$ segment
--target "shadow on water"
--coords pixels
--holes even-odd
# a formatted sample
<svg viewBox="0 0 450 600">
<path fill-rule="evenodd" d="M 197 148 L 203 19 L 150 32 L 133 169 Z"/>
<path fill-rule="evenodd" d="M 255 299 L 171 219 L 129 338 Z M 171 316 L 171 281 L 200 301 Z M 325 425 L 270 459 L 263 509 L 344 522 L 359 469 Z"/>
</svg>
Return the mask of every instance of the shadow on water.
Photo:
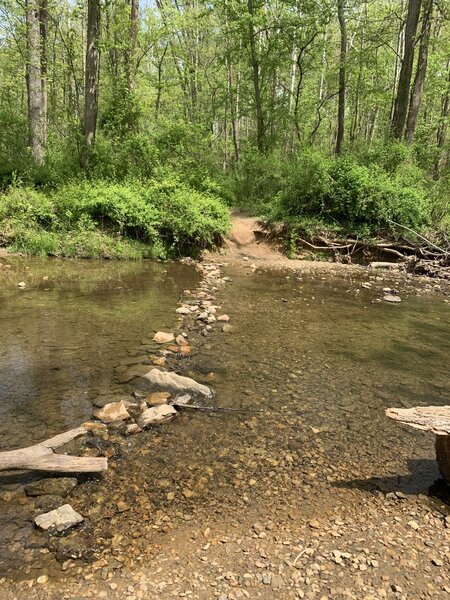
<svg viewBox="0 0 450 600">
<path fill-rule="evenodd" d="M 357 489 L 368 492 L 380 491 L 384 493 L 395 492 L 400 492 L 406 495 L 416 495 L 427 490 L 440 490 L 444 492 L 447 485 L 445 481 L 440 478 L 438 468 L 435 460 L 429 459 L 409 459 L 407 462 L 408 473 L 388 476 L 372 477 L 359 479 L 339 480 L 334 482 L 333 486 L 340 488 Z M 450 502 L 450 496 L 447 495 L 447 502 Z"/>
</svg>

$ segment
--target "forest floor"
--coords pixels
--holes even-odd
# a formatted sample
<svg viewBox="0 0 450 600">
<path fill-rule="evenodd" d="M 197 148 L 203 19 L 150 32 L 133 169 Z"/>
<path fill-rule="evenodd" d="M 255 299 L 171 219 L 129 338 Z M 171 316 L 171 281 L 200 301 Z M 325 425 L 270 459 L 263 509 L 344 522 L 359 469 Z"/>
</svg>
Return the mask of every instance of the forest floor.
<svg viewBox="0 0 450 600">
<path fill-rule="evenodd" d="M 241 599 L 294 600 L 359 600 L 448 598 L 450 593 L 450 511 L 440 502 L 425 495 L 378 490 L 369 492 L 361 487 L 341 486 L 316 482 L 309 468 L 302 472 L 285 460 L 265 487 L 275 493 L 259 497 L 251 492 L 248 497 L 240 490 L 224 504 L 216 501 L 196 507 L 193 513 L 166 519 L 164 526 L 156 529 L 131 519 L 123 533 L 128 536 L 127 548 L 110 560 L 116 565 L 84 564 L 67 577 L 53 579 L 46 576 L 15 582 L 0 578 L 1 600 L 80 600 L 84 598 L 118 600 L 167 600 L 175 598 L 189 598 L 193 600 L 237 600 Z M 231 233 L 222 252 L 205 257 L 210 261 L 244 265 L 250 268 L 287 268 L 308 272 L 335 273 L 343 269 L 363 270 L 360 266 L 315 261 L 289 260 L 271 246 L 258 240 L 260 229 L 255 218 L 234 214 Z M 135 558 L 133 567 L 120 566 L 121 553 Z M 309 484 L 303 489 L 299 484 L 299 478 Z"/>
</svg>

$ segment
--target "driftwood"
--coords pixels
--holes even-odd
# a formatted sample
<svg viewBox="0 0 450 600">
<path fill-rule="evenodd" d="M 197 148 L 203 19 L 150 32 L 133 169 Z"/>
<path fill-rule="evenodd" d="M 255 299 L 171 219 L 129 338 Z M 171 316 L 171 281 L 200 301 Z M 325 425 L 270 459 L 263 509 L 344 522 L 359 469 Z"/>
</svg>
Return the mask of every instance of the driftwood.
<svg viewBox="0 0 450 600">
<path fill-rule="evenodd" d="M 450 435 L 450 406 L 432 406 L 418 407 L 406 409 L 396 408 L 391 408 L 386 410 L 386 415 L 391 418 L 418 429 L 430 431 L 438 435 Z"/>
<path fill-rule="evenodd" d="M 415 428 L 436 433 L 436 456 L 440 471 L 442 475 L 450 485 L 450 405 L 446 406 L 434 406 L 418 407 L 407 409 L 391 408 L 386 410 L 386 416 Z"/>
<path fill-rule="evenodd" d="M 107 470 L 107 459 L 102 457 L 81 457 L 55 454 L 53 450 L 88 432 L 84 427 L 79 427 L 56 436 L 32 446 L 24 448 L 0 453 L 0 471 L 5 470 L 34 470 L 56 472 L 101 472 Z"/>
</svg>

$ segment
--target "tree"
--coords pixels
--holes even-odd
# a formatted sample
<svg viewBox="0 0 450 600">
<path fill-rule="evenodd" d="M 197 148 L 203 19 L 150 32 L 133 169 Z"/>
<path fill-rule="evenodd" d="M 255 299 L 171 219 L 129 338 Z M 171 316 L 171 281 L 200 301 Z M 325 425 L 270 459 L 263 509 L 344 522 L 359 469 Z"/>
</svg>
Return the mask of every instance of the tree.
<svg viewBox="0 0 450 600">
<path fill-rule="evenodd" d="M 416 73 L 411 93 L 409 108 L 407 120 L 405 137 L 408 143 L 412 142 L 415 134 L 425 81 L 427 68 L 428 57 L 433 8 L 434 0 L 426 0 L 423 12 L 422 23 Z"/>
<path fill-rule="evenodd" d="M 340 45 L 339 68 L 339 83 L 338 106 L 338 112 L 337 131 L 335 151 L 336 154 L 340 154 L 342 150 L 342 146 L 344 138 L 345 122 L 346 81 L 346 67 L 347 45 L 347 27 L 344 12 L 344 0 L 338 0 L 337 4 L 340 33 Z"/>
<path fill-rule="evenodd" d="M 46 74 L 47 66 L 46 51 L 47 19 L 46 0 L 26 0 L 27 48 L 26 77 L 27 86 L 28 106 L 29 141 L 32 158 L 36 166 L 43 166 L 45 159 L 47 132 L 47 91 Z"/>
<path fill-rule="evenodd" d="M 86 41 L 85 80 L 84 128 L 86 151 L 83 159 L 87 161 L 87 156 L 95 141 L 97 127 L 98 107 L 99 82 L 100 60 L 100 48 L 99 50 L 101 14 L 100 0 L 88 0 L 87 36 Z"/>
<path fill-rule="evenodd" d="M 412 75 L 417 28 L 419 19 L 421 4 L 422 0 L 409 0 L 408 7 L 405 30 L 404 43 L 404 49 L 395 102 L 393 115 L 391 125 L 392 134 L 395 139 L 401 139 L 404 132 L 410 96 L 410 87 Z"/>
</svg>

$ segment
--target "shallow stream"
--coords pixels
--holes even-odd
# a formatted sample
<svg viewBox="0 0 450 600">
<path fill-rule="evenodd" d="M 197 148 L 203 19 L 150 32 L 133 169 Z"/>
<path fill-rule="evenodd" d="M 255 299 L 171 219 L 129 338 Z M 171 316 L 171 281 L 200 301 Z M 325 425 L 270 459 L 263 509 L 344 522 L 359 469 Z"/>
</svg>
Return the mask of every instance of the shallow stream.
<svg viewBox="0 0 450 600">
<path fill-rule="evenodd" d="M 385 418 L 385 407 L 449 404 L 450 306 L 439 296 L 404 295 L 399 306 L 378 302 L 382 284 L 367 290 L 353 277 L 300 277 L 288 272 L 256 272 L 237 268 L 226 271 L 234 280 L 219 292 L 218 299 L 235 330 L 224 334 L 219 327 L 207 339 L 193 334 L 195 352 L 177 365 L 178 370 L 214 387 L 217 393 L 211 402 L 217 406 L 237 408 L 243 412 L 206 412 L 185 410 L 175 421 L 128 439 L 105 481 L 89 481 L 75 489 L 74 506 L 91 517 L 87 528 L 69 535 L 106 552 L 119 531 L 126 532 L 119 542 L 124 564 L 132 564 L 130 547 L 136 556 L 146 551 L 132 533 L 146 523 L 155 531 L 165 531 L 179 520 L 193 520 L 205 510 L 211 515 L 257 503 L 263 511 L 269 504 L 289 502 L 293 510 L 316 513 L 324 503 L 338 502 L 339 490 L 356 487 L 372 493 L 395 490 L 408 494 L 424 493 L 439 476 L 434 459 L 433 435 L 407 429 Z M 99 394 L 124 389 L 114 380 L 114 368 L 128 357 L 142 353 L 142 342 L 157 330 L 174 330 L 177 323 L 175 310 L 181 290 L 195 287 L 198 277 L 192 267 L 174 264 L 35 261 L 22 262 L 1 274 L 0 304 L 0 448 L 7 449 L 27 445 L 76 425 L 92 416 L 92 400 Z M 25 560 L 25 578 L 47 567 L 54 554 L 22 555 L 23 546 L 39 547 L 44 537 L 33 533 L 26 503 L 21 518 L 8 502 L 0 503 L 0 527 L 4 528 L 0 550 L 1 572 L 11 574 Z M 4 477 L 2 491 L 17 489 L 16 480 Z M 130 506 L 125 515 L 114 508 L 119 499 Z M 24 290 L 16 287 L 20 280 L 27 282 Z M 299 490 L 294 501 L 289 490 Z"/>
</svg>

